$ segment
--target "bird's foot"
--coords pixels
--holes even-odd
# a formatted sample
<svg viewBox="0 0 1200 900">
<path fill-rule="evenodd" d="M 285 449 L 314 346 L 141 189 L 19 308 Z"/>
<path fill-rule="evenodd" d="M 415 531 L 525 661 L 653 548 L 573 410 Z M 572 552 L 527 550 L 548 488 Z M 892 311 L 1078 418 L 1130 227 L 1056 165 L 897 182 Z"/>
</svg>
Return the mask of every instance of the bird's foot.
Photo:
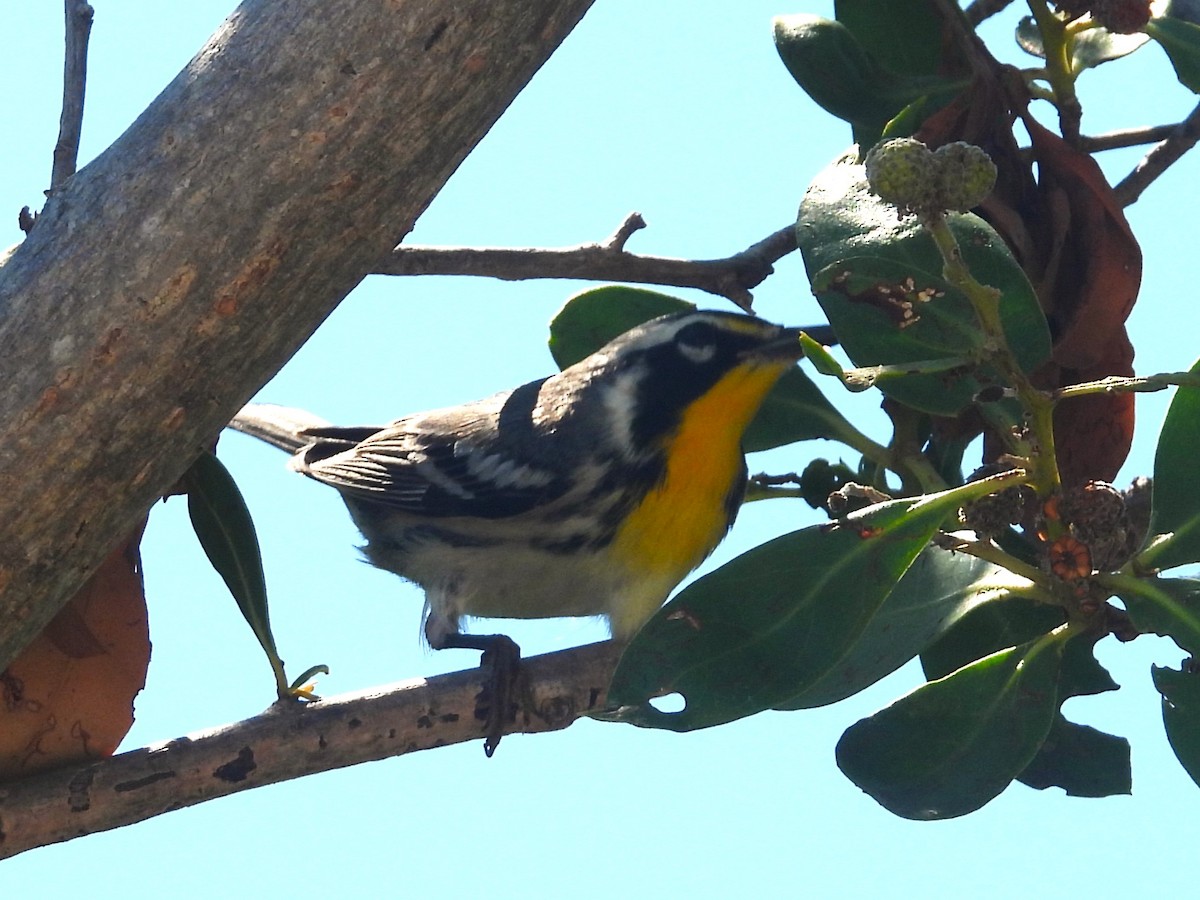
<svg viewBox="0 0 1200 900">
<path fill-rule="evenodd" d="M 485 722 L 485 753 L 489 758 L 493 755 L 504 733 L 505 726 L 515 718 L 518 695 L 518 683 L 521 655 L 519 646 L 506 635 L 482 635 L 452 634 L 443 639 L 443 647 L 480 650 L 482 654 L 479 668 L 488 671 L 476 708 L 476 716 Z"/>
</svg>

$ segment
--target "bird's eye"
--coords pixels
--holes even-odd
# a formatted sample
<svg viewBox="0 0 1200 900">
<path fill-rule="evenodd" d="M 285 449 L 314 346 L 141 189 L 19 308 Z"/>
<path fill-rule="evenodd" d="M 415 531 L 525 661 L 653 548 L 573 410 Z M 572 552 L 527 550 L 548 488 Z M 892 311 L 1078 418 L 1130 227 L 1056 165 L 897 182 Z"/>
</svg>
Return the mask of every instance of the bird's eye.
<svg viewBox="0 0 1200 900">
<path fill-rule="evenodd" d="M 675 336 L 675 341 L 681 355 L 686 359 L 695 364 L 703 364 L 713 360 L 717 350 L 715 329 L 706 322 L 694 322 L 680 329 Z"/>
</svg>

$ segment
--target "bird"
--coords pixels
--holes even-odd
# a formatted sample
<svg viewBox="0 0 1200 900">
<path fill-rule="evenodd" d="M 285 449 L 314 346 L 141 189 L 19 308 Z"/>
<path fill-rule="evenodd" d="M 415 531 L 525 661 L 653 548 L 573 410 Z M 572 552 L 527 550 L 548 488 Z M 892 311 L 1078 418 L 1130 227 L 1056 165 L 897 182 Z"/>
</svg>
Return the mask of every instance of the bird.
<svg viewBox="0 0 1200 900">
<path fill-rule="evenodd" d="M 361 549 L 368 562 L 419 585 L 425 593 L 424 635 L 432 649 L 465 648 L 483 651 L 481 665 L 491 664 L 495 693 L 487 717 L 485 750 L 490 757 L 503 731 L 507 689 L 519 660 L 519 647 L 505 635 L 467 633 L 461 628 L 465 617 L 537 618 L 567 616 L 606 617 L 614 640 L 628 641 L 684 577 L 708 556 L 731 528 L 744 496 L 747 468 L 741 444 L 744 433 L 777 379 L 801 358 L 800 331 L 740 313 L 696 310 L 664 315 L 632 328 L 561 372 L 474 402 L 405 416 L 385 425 L 338 427 L 299 409 L 254 403 L 237 414 L 229 426 L 291 453 L 290 468 L 339 491 L 366 544 Z"/>
</svg>

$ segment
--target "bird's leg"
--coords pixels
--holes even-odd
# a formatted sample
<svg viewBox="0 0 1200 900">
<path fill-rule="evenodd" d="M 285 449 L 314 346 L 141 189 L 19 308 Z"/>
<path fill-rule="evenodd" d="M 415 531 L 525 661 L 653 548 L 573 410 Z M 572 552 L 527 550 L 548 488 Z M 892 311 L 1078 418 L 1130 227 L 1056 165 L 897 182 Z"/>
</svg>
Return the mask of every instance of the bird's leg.
<svg viewBox="0 0 1200 900">
<path fill-rule="evenodd" d="M 490 670 L 484 683 L 483 698 L 488 703 L 486 717 L 485 754 L 491 758 L 501 739 L 505 723 L 511 719 L 517 692 L 517 678 L 520 665 L 520 648 L 510 637 L 501 634 L 479 635 L 452 633 L 442 636 L 436 649 L 458 648 L 479 650 L 482 654 L 480 668 Z"/>
</svg>

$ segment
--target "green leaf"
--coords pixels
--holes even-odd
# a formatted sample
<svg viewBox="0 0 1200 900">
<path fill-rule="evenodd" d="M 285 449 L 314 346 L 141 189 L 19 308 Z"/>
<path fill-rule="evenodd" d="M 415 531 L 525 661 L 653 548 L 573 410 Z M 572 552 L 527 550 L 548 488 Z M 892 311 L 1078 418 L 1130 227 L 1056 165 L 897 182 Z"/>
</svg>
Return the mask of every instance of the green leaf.
<svg viewBox="0 0 1200 900">
<path fill-rule="evenodd" d="M 939 680 L 928 683 L 847 730 L 837 745 L 837 764 L 852 781 L 890 811 L 905 818 L 926 820 L 951 818 L 972 812 L 990 801 L 1030 764 L 1050 731 L 1058 707 L 1057 683 L 1062 644 L 1061 632 L 1018 647 L 995 653 Z"/>
<path fill-rule="evenodd" d="M 1143 33 L 1117 34 L 1096 26 L 1071 37 L 1071 68 L 1076 73 L 1128 55 L 1147 43 L 1148 37 Z M 1017 42 L 1025 52 L 1045 60 L 1042 35 L 1031 15 L 1020 19 L 1016 32 Z"/>
<path fill-rule="evenodd" d="M 929 546 L 917 558 L 879 608 L 847 655 L 801 694 L 777 705 L 778 709 L 810 708 L 833 703 L 850 696 L 898 669 L 968 613 L 982 604 L 996 602 L 1027 586 L 1028 582 L 999 567 L 968 555 Z"/>
<path fill-rule="evenodd" d="M 1112 590 L 1122 600 L 1135 627 L 1142 632 L 1149 632 L 1170 637 L 1190 654 L 1200 655 L 1200 578 L 1140 578 L 1130 575 L 1099 575 L 1097 581 Z"/>
<path fill-rule="evenodd" d="M 910 75 L 939 75 L 945 63 L 943 56 L 943 15 L 930 0 L 834 0 L 835 16 L 855 37 L 866 51 L 890 71 Z"/>
<path fill-rule="evenodd" d="M 1103 635 L 1089 633 L 1082 633 L 1069 638 L 1064 645 L 1059 687 L 1060 700 L 1065 700 L 1072 697 L 1093 695 L 1118 690 L 1119 686 L 1113 679 L 1111 675 L 1095 657 L 1094 650 L 1096 644 Z"/>
<path fill-rule="evenodd" d="M 585 290 L 569 298 L 550 323 L 550 350 L 559 368 L 565 368 L 581 360 L 631 328 L 662 315 L 695 310 L 695 305 L 674 297 L 645 289 L 614 285 Z M 742 440 L 746 452 L 770 449 L 798 441 L 820 438 L 843 440 L 855 430 L 799 367 L 793 367 L 784 374 L 769 393 Z"/>
<path fill-rule="evenodd" d="M 921 654 L 921 662 L 926 678 L 932 680 L 946 676 L 959 669 L 994 652 L 1029 642 L 1055 629 L 1065 622 L 1065 612 L 1061 609 L 1025 598 L 1015 597 L 972 609 L 935 643 L 926 648 Z"/>
<path fill-rule="evenodd" d="M 549 348 L 556 363 L 562 370 L 580 361 L 629 329 L 662 315 L 695 310 L 695 305 L 675 297 L 650 290 L 619 285 L 611 285 L 585 290 L 570 297 L 550 322 Z"/>
<path fill-rule="evenodd" d="M 214 569 L 220 574 L 267 656 L 275 675 L 281 697 L 287 691 L 288 685 L 270 626 L 266 587 L 258 541 L 250 513 L 234 480 L 226 468 L 212 453 L 203 452 L 185 475 L 189 515 L 195 532 Z"/>
<path fill-rule="evenodd" d="M 1040 790 L 1050 787 L 1061 787 L 1069 797 L 1102 797 L 1132 793 L 1132 781 L 1129 743 L 1127 739 L 1071 722 L 1058 714 L 1041 749 L 1019 777 L 1020 781 L 1030 787 Z"/>
<path fill-rule="evenodd" d="M 868 191 L 862 167 L 843 157 L 821 173 L 806 192 L 797 224 L 797 237 L 814 290 L 845 351 L 857 366 L 906 365 L 944 358 L 978 356 L 982 341 L 970 301 L 942 279 L 943 261 L 930 235 L 911 217 L 898 220 L 896 210 Z M 1006 336 L 1023 370 L 1031 373 L 1050 356 L 1049 330 L 1031 284 L 997 233 L 978 216 L 954 213 L 947 220 L 962 248 L 964 259 L 976 279 L 1003 292 L 1001 310 Z M 958 413 L 985 384 L 999 376 L 992 370 L 979 369 L 952 377 L 952 373 L 917 374 L 879 381 L 880 390 L 907 405 L 942 415 Z"/>
<path fill-rule="evenodd" d="M 1194 782 L 1200 785 L 1200 673 L 1192 671 L 1180 671 L 1164 667 L 1152 666 L 1152 676 L 1155 686 L 1163 696 L 1162 704 L 1164 724 L 1168 739 L 1177 757 Z"/>
<path fill-rule="evenodd" d="M 865 147 L 873 146 L 889 121 L 916 100 L 926 96 L 947 97 L 959 91 L 967 82 L 946 79 L 933 74 L 907 74 L 886 69 L 865 49 L 851 30 L 840 22 L 813 15 L 802 14 L 777 17 L 773 23 L 776 48 L 789 73 L 813 100 L 827 112 L 853 125 L 855 140 Z"/>
<path fill-rule="evenodd" d="M 1194 93 L 1200 93 L 1200 26 L 1174 17 L 1151 18 L 1143 30 L 1163 47 L 1176 73 L 1178 80 Z"/>
<path fill-rule="evenodd" d="M 882 88 L 887 81 L 887 76 L 846 27 L 838 22 L 813 15 L 802 14 L 777 17 L 773 23 L 776 49 L 789 72 L 805 92 L 827 112 L 856 126 L 880 129 L 903 106 L 887 96 Z"/>
<path fill-rule="evenodd" d="M 1138 556 L 1138 566 L 1143 569 L 1163 569 L 1200 561 L 1200 480 L 1195 477 L 1195 461 L 1200 449 L 1200 389 L 1179 386 L 1165 417 L 1159 436 L 1154 466 L 1151 516 L 1146 547 Z M 1189 371 L 1200 374 L 1200 362 L 1196 362 Z"/>
<path fill-rule="evenodd" d="M 687 730 L 723 723 L 784 703 L 820 680 L 846 656 L 887 596 L 943 521 L 969 499 L 1001 488 L 1000 483 L 985 479 L 950 491 L 871 506 L 829 525 L 806 528 L 763 544 L 689 585 L 643 626 L 624 653 L 610 686 L 609 699 L 621 708 L 613 718 L 651 727 Z M 659 712 L 648 701 L 670 692 L 683 695 L 687 706 L 680 712 Z"/>
</svg>

